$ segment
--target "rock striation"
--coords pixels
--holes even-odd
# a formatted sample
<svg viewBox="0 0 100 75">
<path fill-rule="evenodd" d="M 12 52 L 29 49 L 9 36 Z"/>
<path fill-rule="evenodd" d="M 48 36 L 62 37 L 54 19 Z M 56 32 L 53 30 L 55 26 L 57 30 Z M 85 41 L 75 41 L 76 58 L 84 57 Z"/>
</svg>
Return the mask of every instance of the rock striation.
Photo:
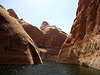
<svg viewBox="0 0 100 75">
<path fill-rule="evenodd" d="M 8 12 L 1 7 L 0 8 L 0 64 L 29 64 L 40 63 L 42 62 L 38 52 L 38 48 L 37 47 L 33 41 L 30 37 L 25 31 L 21 25 L 20 25 L 16 19 L 10 16 Z"/>
<path fill-rule="evenodd" d="M 70 34 L 69 34 L 64 43 L 59 53 L 58 60 L 56 61 L 62 63 L 79 64 L 85 66 L 89 66 L 100 70 L 100 0 L 79 0 L 78 8 L 77 10 L 76 17 L 72 26 Z"/>
</svg>

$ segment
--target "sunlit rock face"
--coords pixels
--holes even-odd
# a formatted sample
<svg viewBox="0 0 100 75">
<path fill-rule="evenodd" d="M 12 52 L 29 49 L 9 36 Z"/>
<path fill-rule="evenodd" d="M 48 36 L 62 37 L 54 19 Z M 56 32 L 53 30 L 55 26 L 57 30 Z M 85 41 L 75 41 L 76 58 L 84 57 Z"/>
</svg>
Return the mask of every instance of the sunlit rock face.
<svg viewBox="0 0 100 75">
<path fill-rule="evenodd" d="M 86 66 L 89 66 L 100 70 L 100 0 L 79 0 L 78 8 L 77 10 L 76 17 L 72 26 L 70 34 L 69 34 L 64 43 L 59 53 L 58 59 L 57 62 L 64 63 L 78 64 Z"/>
<path fill-rule="evenodd" d="M 0 8 L 0 64 L 29 64 L 40 63 L 42 62 L 37 50 L 38 49 L 34 42 L 33 41 L 25 31 L 21 25 L 20 25 L 16 19 L 10 16 L 8 12 L 1 7 Z"/>
<path fill-rule="evenodd" d="M 17 19 L 19 19 L 17 15 L 13 9 L 9 9 L 7 10 L 11 16 Z"/>
</svg>

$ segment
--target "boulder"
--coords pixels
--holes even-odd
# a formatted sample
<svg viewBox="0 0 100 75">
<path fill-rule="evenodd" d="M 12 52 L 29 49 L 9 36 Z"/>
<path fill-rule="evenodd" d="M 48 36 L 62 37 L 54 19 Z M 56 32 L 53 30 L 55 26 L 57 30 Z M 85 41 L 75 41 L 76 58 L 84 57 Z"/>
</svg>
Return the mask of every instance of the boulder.
<svg viewBox="0 0 100 75">
<path fill-rule="evenodd" d="M 39 55 L 37 46 L 36 46 L 34 42 L 25 31 L 21 25 L 19 24 L 17 20 L 9 15 L 8 12 L 0 7 L 0 64 L 28 64 L 41 63 L 42 61 Z"/>
<path fill-rule="evenodd" d="M 99 69 L 100 71 L 100 0 L 79 0 L 78 8 L 77 10 L 76 17 L 72 26 L 70 34 L 66 39 L 59 53 L 58 57 L 57 62 L 63 63 L 78 64 L 85 66 L 89 66 L 93 68 Z"/>
</svg>

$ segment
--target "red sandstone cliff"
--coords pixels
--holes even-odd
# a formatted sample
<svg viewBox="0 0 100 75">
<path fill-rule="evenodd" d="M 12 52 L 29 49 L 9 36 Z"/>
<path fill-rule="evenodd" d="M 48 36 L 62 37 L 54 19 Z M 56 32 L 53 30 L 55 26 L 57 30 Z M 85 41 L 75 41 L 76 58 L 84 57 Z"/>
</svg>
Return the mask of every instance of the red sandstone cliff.
<svg viewBox="0 0 100 75">
<path fill-rule="evenodd" d="M 32 25 L 31 25 L 23 20 L 24 19 L 18 19 L 19 22 L 23 27 L 28 34 L 34 41 L 39 48 L 40 53 L 41 57 L 43 60 L 52 61 L 56 61 L 57 59 L 58 53 L 61 47 L 67 36 L 68 35 L 59 28 L 55 26 L 51 26 L 47 23 L 49 22 L 44 21 L 41 25 L 40 29 L 39 29 L 36 27 Z"/>
<path fill-rule="evenodd" d="M 42 23 L 40 28 L 42 31 L 44 35 L 44 47 L 42 51 L 40 48 L 40 54 L 43 60 L 52 61 L 56 61 L 57 59 L 58 53 L 61 47 L 67 36 L 68 35 L 59 28 L 53 25 L 54 26 L 49 25 L 48 22 L 44 21 L 42 22 L 44 23 Z"/>
<path fill-rule="evenodd" d="M 28 34 L 34 41 L 36 44 L 40 49 L 39 48 L 40 54 L 43 60 L 54 61 L 58 60 L 57 59 L 58 53 L 61 47 L 67 36 L 67 34 L 59 28 L 55 26 L 50 26 L 48 22 L 44 21 L 43 22 L 41 25 L 40 29 L 39 29 L 36 27 L 26 22 L 22 19 L 17 19 L 18 21 L 23 27 Z M 10 12 L 9 12 L 11 16 L 14 15 L 12 16 L 16 16 L 11 13 L 15 13 L 16 14 L 13 9 L 9 9 L 12 11 Z"/>
<path fill-rule="evenodd" d="M 17 20 L 9 15 L 9 13 L 0 6 L 0 64 L 29 64 L 40 63 L 42 62 L 38 52 L 38 48 L 37 47 L 33 41 L 25 31 L 21 25 L 19 24 Z"/>
<path fill-rule="evenodd" d="M 36 28 L 38 27 L 33 26 L 21 19 L 18 20 L 19 22 L 23 27 L 28 34 L 34 41 L 39 48 L 40 53 L 41 57 L 43 60 L 52 61 L 56 61 L 57 59 L 58 53 L 61 47 L 67 36 L 68 35 L 59 28 L 55 26 L 51 26 L 47 23 L 49 22 L 44 21 L 41 25 L 40 29 Z"/>
<path fill-rule="evenodd" d="M 64 63 L 78 64 L 86 66 L 89 66 L 100 70 L 100 0 L 79 0 L 78 8 L 77 10 L 76 17 L 72 26 L 72 28 L 70 34 L 66 39 L 66 40 L 63 45 L 59 53 L 58 59 L 57 62 Z"/>
<path fill-rule="evenodd" d="M 40 28 L 43 32 L 45 39 L 44 47 L 49 48 L 60 49 L 62 45 L 65 40 L 65 39 L 67 36 L 68 35 L 59 28 L 53 25 L 54 26 L 47 25 L 49 26 L 45 25 L 45 22 L 48 24 L 46 21 L 44 21 L 41 26 Z M 44 27 L 44 30 L 42 30 L 43 28 L 41 27 Z"/>
</svg>

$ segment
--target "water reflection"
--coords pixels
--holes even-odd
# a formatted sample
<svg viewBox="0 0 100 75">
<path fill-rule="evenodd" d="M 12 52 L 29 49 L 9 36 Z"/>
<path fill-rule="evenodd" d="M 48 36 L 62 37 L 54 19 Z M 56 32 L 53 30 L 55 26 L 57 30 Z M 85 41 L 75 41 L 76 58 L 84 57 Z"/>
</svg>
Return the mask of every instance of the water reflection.
<svg viewBox="0 0 100 75">
<path fill-rule="evenodd" d="M 76 65 L 62 64 L 61 64 L 54 62 L 46 62 L 45 60 L 44 64 L 30 65 L 0 65 L 0 75 L 90 75 L 88 74 L 93 75 L 100 75 L 100 71 L 98 70 L 97 70 L 90 68 L 80 66 Z"/>
</svg>

